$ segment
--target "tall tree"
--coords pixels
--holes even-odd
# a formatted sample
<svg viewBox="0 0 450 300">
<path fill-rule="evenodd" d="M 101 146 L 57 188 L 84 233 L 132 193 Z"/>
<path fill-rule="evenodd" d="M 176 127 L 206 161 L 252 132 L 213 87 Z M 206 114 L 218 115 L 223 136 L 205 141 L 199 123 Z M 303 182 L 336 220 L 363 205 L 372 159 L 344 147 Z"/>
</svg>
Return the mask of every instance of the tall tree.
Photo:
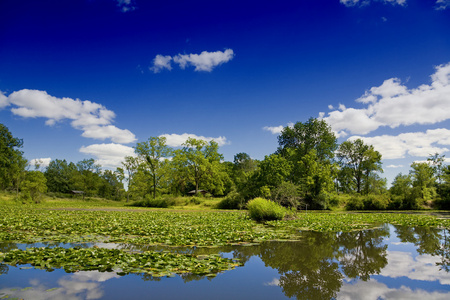
<svg viewBox="0 0 450 300">
<path fill-rule="evenodd" d="M 337 139 L 330 126 L 323 120 L 319 120 L 311 117 L 306 123 L 298 122 L 292 126 L 285 127 L 278 138 L 279 146 L 277 152 L 291 162 L 292 166 L 292 171 L 287 179 L 297 185 L 301 186 L 302 193 L 310 204 L 318 208 L 328 206 L 323 201 L 327 193 L 333 190 L 334 162 L 333 160 L 335 151 L 337 148 Z"/>
<path fill-rule="evenodd" d="M 23 157 L 23 152 L 19 150 L 23 145 L 23 140 L 18 138 L 14 137 L 7 127 L 0 123 L 0 189 L 6 189 L 13 186 L 15 181 L 17 181 L 18 177 L 25 169 L 26 163 L 22 163 L 26 160 Z"/>
<path fill-rule="evenodd" d="M 136 157 L 131 156 L 126 156 L 123 161 L 122 164 L 123 168 L 118 171 L 122 170 L 123 174 L 125 169 L 127 173 L 126 177 L 124 173 L 124 178 L 126 178 L 127 182 L 127 202 L 129 202 L 129 198 L 130 196 L 133 179 L 136 172 L 139 164 Z"/>
<path fill-rule="evenodd" d="M 347 176 L 350 176 L 353 182 L 357 193 L 361 193 L 364 191 L 367 195 L 370 191 L 371 183 L 370 179 L 373 172 L 382 171 L 381 164 L 381 154 L 374 149 L 372 145 L 367 145 L 360 139 L 355 139 L 357 140 L 343 142 L 339 147 L 337 154 L 341 168 L 341 172 Z"/>
<path fill-rule="evenodd" d="M 223 193 L 223 183 L 220 172 L 223 172 L 220 162 L 224 157 L 218 151 L 218 144 L 214 141 L 207 142 L 199 139 L 188 138 L 186 142 L 183 144 L 183 148 L 175 151 L 175 154 L 173 158 L 173 166 L 178 173 L 181 172 L 182 176 L 195 185 L 195 193 L 198 193 L 199 189 L 203 184 L 205 188 L 215 189 L 217 194 Z"/>
<path fill-rule="evenodd" d="M 165 137 L 150 137 L 147 142 L 142 142 L 137 144 L 135 148 L 135 152 L 143 163 L 143 167 L 144 171 L 148 173 L 152 177 L 153 196 L 154 200 L 156 197 L 156 193 L 162 177 L 167 173 L 166 166 L 167 168 L 168 160 L 167 160 L 172 154 L 173 150 L 167 146 Z"/>
<path fill-rule="evenodd" d="M 71 162 L 69 163 L 65 160 L 55 159 L 50 162 L 44 173 L 45 177 L 46 177 L 48 190 L 50 192 L 68 193 L 75 188 L 73 186 L 74 182 L 74 173 L 77 172 L 77 168 L 75 164 Z"/>
<path fill-rule="evenodd" d="M 288 126 L 284 128 L 278 138 L 279 147 L 278 152 L 284 155 L 289 154 L 285 152 L 289 149 L 294 149 L 296 157 L 302 157 L 307 154 L 312 150 L 315 150 L 317 157 L 321 162 L 330 160 L 334 158 L 334 153 L 337 148 L 337 139 L 330 126 L 323 120 L 319 120 L 315 118 L 310 118 L 306 123 L 298 122 L 292 126 Z"/>
<path fill-rule="evenodd" d="M 416 199 L 424 201 L 433 200 L 436 195 L 435 181 L 436 183 L 435 172 L 433 166 L 428 163 L 424 162 L 413 162 L 411 165 L 412 170 L 410 172 L 412 178 L 413 192 Z M 421 204 L 420 202 L 416 204 Z"/>
</svg>

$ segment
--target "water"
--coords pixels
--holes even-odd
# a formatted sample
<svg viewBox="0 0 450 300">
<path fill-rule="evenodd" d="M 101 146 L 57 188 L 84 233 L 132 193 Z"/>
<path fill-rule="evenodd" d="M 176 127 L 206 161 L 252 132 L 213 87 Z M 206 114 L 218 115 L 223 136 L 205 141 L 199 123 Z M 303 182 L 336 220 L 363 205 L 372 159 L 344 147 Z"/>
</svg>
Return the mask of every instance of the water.
<svg viewBox="0 0 450 300">
<path fill-rule="evenodd" d="M 206 299 L 344 299 L 450 299 L 450 232 L 445 230 L 418 227 L 414 228 L 387 225 L 377 229 L 344 233 L 322 233 L 304 232 L 300 242 L 268 242 L 257 246 L 214 248 L 182 249 L 171 249 L 174 251 L 207 254 L 220 252 L 223 256 L 240 259 L 244 266 L 222 273 L 213 278 L 190 275 L 176 276 L 172 278 L 154 278 L 138 274 L 119 276 L 113 272 L 99 272 L 95 271 L 71 273 L 65 273 L 62 269 L 51 272 L 0 265 L 0 298 L 4 297 L 24 299 Z M 132 245 L 97 244 L 97 246 L 124 248 L 136 250 L 140 248 Z M 18 247 L 23 249 L 27 245 L 0 245 L 0 251 Z"/>
</svg>

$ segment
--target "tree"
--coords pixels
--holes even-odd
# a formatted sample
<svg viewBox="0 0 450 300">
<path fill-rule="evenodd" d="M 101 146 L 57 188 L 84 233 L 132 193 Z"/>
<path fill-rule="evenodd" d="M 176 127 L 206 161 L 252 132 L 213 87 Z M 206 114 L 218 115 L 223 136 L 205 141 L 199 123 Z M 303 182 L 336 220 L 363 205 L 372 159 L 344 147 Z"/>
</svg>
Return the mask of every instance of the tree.
<svg viewBox="0 0 450 300">
<path fill-rule="evenodd" d="M 433 200 L 436 195 L 436 191 L 435 184 L 436 181 L 434 169 L 429 163 L 421 162 L 415 162 L 410 165 L 412 169 L 410 172 L 412 179 L 413 190 L 414 198 L 422 200 L 421 202 Z M 419 205 L 420 203 L 415 202 Z"/>
<path fill-rule="evenodd" d="M 44 173 L 45 177 L 46 177 L 48 190 L 50 192 L 68 193 L 74 189 L 74 179 L 75 172 L 78 172 L 75 164 L 71 162 L 69 163 L 65 160 L 55 159 L 50 162 Z"/>
<path fill-rule="evenodd" d="M 175 151 L 172 164 L 178 176 L 185 179 L 185 180 L 193 183 L 196 195 L 201 186 L 205 189 L 215 190 L 215 194 L 219 195 L 223 194 L 224 185 L 223 181 L 224 171 L 220 163 L 223 158 L 222 154 L 218 153 L 218 144 L 214 141 L 207 142 L 203 140 L 188 138 L 186 142 L 183 144 L 183 148 Z"/>
<path fill-rule="evenodd" d="M 26 165 L 26 161 L 23 157 L 23 152 L 18 149 L 23 148 L 23 140 L 14 137 L 7 127 L 0 123 L 0 189 L 6 189 L 15 185 L 16 188 L 18 188 L 18 181 L 20 181 L 20 177 L 24 170 Z M 13 182 L 16 181 L 16 184 Z"/>
<path fill-rule="evenodd" d="M 22 198 L 25 200 L 29 199 L 36 203 L 39 203 L 43 192 L 44 194 L 47 190 L 46 181 L 46 177 L 42 172 L 38 171 L 27 171 L 26 174 L 25 179 L 22 184 L 21 187 Z"/>
<path fill-rule="evenodd" d="M 74 187 L 84 192 L 83 198 L 85 194 L 90 195 L 94 195 L 98 193 L 98 189 L 101 181 L 100 176 L 100 170 L 101 166 L 96 164 L 94 159 L 85 159 L 80 161 L 76 164 L 78 172 L 75 173 L 74 178 L 75 184 L 74 182 Z"/>
<path fill-rule="evenodd" d="M 382 171 L 381 164 L 381 154 L 374 149 L 372 145 L 367 145 L 360 139 L 355 139 L 357 140 L 343 142 L 339 147 L 337 154 L 341 168 L 341 178 L 350 177 L 354 184 L 357 193 L 363 193 L 368 194 L 371 189 L 371 183 L 370 179 L 373 172 Z"/>
<path fill-rule="evenodd" d="M 293 183 L 301 186 L 301 190 L 303 194 L 308 200 L 312 204 L 318 208 L 326 208 L 326 194 L 333 190 L 333 180 L 335 167 L 333 160 L 335 151 L 337 148 L 337 139 L 330 126 L 323 120 L 319 120 L 311 117 L 306 123 L 298 122 L 292 126 L 285 127 L 278 138 L 279 146 L 277 152 L 289 161 L 292 165 L 291 172 L 287 179 Z"/>
<path fill-rule="evenodd" d="M 130 193 L 134 176 L 138 168 L 139 163 L 138 162 L 136 158 L 132 156 L 126 156 L 123 161 L 122 164 L 123 167 L 127 172 L 127 176 L 124 175 L 124 178 L 127 178 L 127 202 L 129 202 Z M 120 171 L 120 170 L 124 173 L 123 169 L 118 170 Z"/>
<path fill-rule="evenodd" d="M 173 150 L 166 145 L 166 137 L 150 137 L 147 142 L 138 143 L 135 148 L 135 152 L 143 163 L 143 170 L 149 174 L 152 178 L 153 196 L 154 200 L 156 197 L 156 192 L 162 178 L 167 172 L 166 168 L 168 164 L 168 157 L 172 154 Z"/>
<path fill-rule="evenodd" d="M 285 156 L 288 149 L 294 149 L 296 157 L 302 157 L 307 154 L 312 150 L 315 150 L 318 160 L 322 162 L 329 161 L 334 158 L 334 153 L 337 148 L 337 139 L 330 126 L 323 120 L 319 120 L 315 118 L 310 118 L 306 123 L 298 122 L 291 127 L 290 126 L 284 127 L 278 138 L 279 147 L 278 152 Z M 290 155 L 295 154 L 291 152 Z"/>
</svg>

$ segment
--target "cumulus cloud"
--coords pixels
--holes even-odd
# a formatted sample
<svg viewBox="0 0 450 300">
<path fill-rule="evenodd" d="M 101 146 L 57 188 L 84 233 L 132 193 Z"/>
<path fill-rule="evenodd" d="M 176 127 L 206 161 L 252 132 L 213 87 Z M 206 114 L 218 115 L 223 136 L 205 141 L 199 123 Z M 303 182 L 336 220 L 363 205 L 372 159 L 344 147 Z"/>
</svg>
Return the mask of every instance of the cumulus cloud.
<svg viewBox="0 0 450 300">
<path fill-rule="evenodd" d="M 88 146 L 84 146 L 79 149 L 79 152 L 94 156 L 96 158 L 96 162 L 104 167 L 109 168 L 115 168 L 121 166 L 121 162 L 124 161 L 124 156 L 135 156 L 134 149 L 130 147 L 124 145 L 112 143 L 107 144 L 93 144 Z"/>
<path fill-rule="evenodd" d="M 340 3 L 348 7 L 357 6 L 364 6 L 368 5 L 372 2 L 381 2 L 385 4 L 399 5 L 403 6 L 406 5 L 406 0 L 360 0 L 340 0 Z M 443 0 L 439 0 L 437 1 L 441 1 Z"/>
<path fill-rule="evenodd" d="M 272 126 L 267 126 L 263 127 L 263 130 L 271 132 L 273 134 L 280 134 L 284 127 L 283 125 L 279 125 L 281 126 L 270 127 Z"/>
<path fill-rule="evenodd" d="M 8 99 L 4 94 L 4 93 L 0 91 L 0 109 L 1 109 L 8 106 L 9 105 L 8 100 Z"/>
<path fill-rule="evenodd" d="M 341 106 L 336 110 L 329 112 L 326 116 L 323 113 L 319 115 L 337 132 L 338 136 L 345 136 L 349 134 L 367 134 L 381 127 L 386 126 L 393 128 L 403 125 L 404 126 L 416 124 L 433 124 L 450 119 L 450 63 L 436 67 L 436 71 L 431 77 L 431 84 L 427 85 L 425 84 L 409 90 L 406 86 L 402 85 L 400 80 L 396 78 L 385 80 L 381 86 L 371 88 L 362 96 L 355 101 L 367 106 L 363 108 L 348 108 Z"/>
<path fill-rule="evenodd" d="M 171 70 L 172 68 L 171 64 L 172 58 L 171 56 L 165 56 L 157 54 L 153 61 L 153 67 L 149 68 L 155 73 L 159 73 L 161 70 L 166 69 Z"/>
<path fill-rule="evenodd" d="M 428 291 L 418 288 L 414 290 L 408 287 L 402 286 L 398 288 L 390 288 L 385 283 L 381 283 L 374 279 L 369 280 L 371 281 L 359 281 L 355 284 L 344 284 L 341 288 L 337 295 L 337 299 L 343 299 L 341 300 L 352 299 L 370 300 L 385 299 L 408 299 L 413 300 L 415 299 L 420 300 L 424 299 L 441 300 L 448 299 L 450 293 L 443 291 Z"/>
<path fill-rule="evenodd" d="M 437 0 L 436 3 L 436 10 L 446 10 L 444 9 L 450 8 L 450 0 Z"/>
<path fill-rule="evenodd" d="M 392 165 L 387 165 L 386 168 L 402 168 L 405 166 L 401 165 L 396 165 L 390 164 Z"/>
<path fill-rule="evenodd" d="M 51 161 L 51 158 L 37 158 L 30 160 L 29 165 L 34 166 L 40 165 L 40 168 L 44 168 L 48 167 Z"/>
<path fill-rule="evenodd" d="M 224 145 L 229 144 L 229 143 L 226 138 L 226 137 L 221 136 L 216 138 L 210 137 L 198 136 L 194 134 L 191 134 L 185 133 L 183 134 L 165 134 L 158 136 L 161 137 L 165 137 L 166 139 L 166 143 L 168 146 L 175 147 L 180 147 L 189 138 L 198 139 L 203 140 L 209 142 L 213 140 L 220 146 Z"/>
<path fill-rule="evenodd" d="M 267 126 L 263 127 L 263 130 L 271 132 L 273 134 L 279 134 L 281 133 L 285 126 L 281 125 L 277 126 Z M 287 125 L 287 127 L 293 127 L 294 125 L 294 123 L 290 122 Z"/>
<path fill-rule="evenodd" d="M 428 157 L 430 154 L 446 152 L 450 150 L 446 146 L 450 146 L 450 130 L 443 128 L 438 129 L 431 129 L 424 132 L 414 132 L 404 133 L 397 135 L 384 135 L 372 137 L 353 136 L 349 138 L 349 140 L 362 139 L 366 144 L 370 144 L 374 146 L 374 148 L 382 154 L 383 159 L 395 159 L 404 158 L 406 154 L 413 156 L 424 157 Z"/>
<path fill-rule="evenodd" d="M 86 100 L 73 99 L 65 97 L 59 98 L 50 95 L 45 91 L 24 89 L 12 93 L 7 97 L 0 93 L 0 108 L 9 105 L 13 106 L 10 111 L 15 115 L 27 118 L 36 118 L 41 117 L 47 119 L 45 124 L 51 126 L 63 120 L 71 120 L 72 127 L 83 131 L 82 137 L 99 139 L 103 140 L 108 138 L 115 142 L 124 143 L 130 143 L 136 140 L 135 135 L 128 130 L 120 129 L 111 124 L 115 117 L 115 113 L 100 104 Z"/>
<path fill-rule="evenodd" d="M 232 49 L 227 49 L 224 51 L 218 51 L 212 52 L 204 51 L 199 54 L 179 54 L 175 56 L 165 56 L 158 54 L 153 60 L 153 65 L 150 69 L 155 73 L 157 73 L 164 69 L 172 70 L 171 62 L 172 61 L 180 66 L 181 69 L 185 69 L 186 67 L 191 66 L 195 67 L 194 71 L 203 71 L 210 72 L 216 67 L 233 59 L 234 53 Z"/>
<path fill-rule="evenodd" d="M 127 12 L 135 10 L 137 8 L 134 5 L 134 1 L 132 0 L 115 0 L 117 1 L 117 5 L 121 10 L 123 12 Z"/>
<path fill-rule="evenodd" d="M 124 129 L 120 129 L 112 125 L 108 125 L 106 126 L 91 126 L 86 128 L 82 135 L 83 137 L 104 140 L 109 138 L 116 143 L 129 143 L 136 140 L 134 134 L 128 130 Z"/>
</svg>

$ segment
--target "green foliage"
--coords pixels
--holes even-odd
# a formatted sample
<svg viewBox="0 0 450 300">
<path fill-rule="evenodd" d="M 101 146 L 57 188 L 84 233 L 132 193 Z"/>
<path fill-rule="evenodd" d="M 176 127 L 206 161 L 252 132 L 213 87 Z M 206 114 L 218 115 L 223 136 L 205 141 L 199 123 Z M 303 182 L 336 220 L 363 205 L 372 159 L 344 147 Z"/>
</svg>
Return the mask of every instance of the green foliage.
<svg viewBox="0 0 450 300">
<path fill-rule="evenodd" d="M 247 207 L 251 219 L 259 221 L 282 220 L 288 211 L 280 205 L 272 201 L 261 198 L 256 198 L 248 202 Z"/>
<path fill-rule="evenodd" d="M 6 253 L 0 253 L 0 262 L 14 266 L 24 264 L 30 264 L 37 269 L 45 269 L 51 271 L 62 268 L 69 273 L 81 271 L 88 271 L 97 270 L 101 272 L 107 272 L 116 271 L 118 275 L 125 275 L 129 273 L 142 273 L 151 275 L 155 277 L 170 276 L 174 273 L 178 274 L 189 273 L 200 275 L 215 275 L 220 272 L 232 269 L 241 264 L 229 259 L 220 257 L 219 255 L 207 255 L 197 256 L 189 254 L 182 254 L 163 252 L 148 251 L 141 253 L 131 253 L 116 249 L 94 248 L 66 248 L 57 247 L 53 248 L 29 248 L 26 250 L 14 249 Z"/>
<path fill-rule="evenodd" d="M 220 209 L 241 209 L 245 203 L 245 200 L 243 196 L 237 192 L 236 191 L 232 191 L 223 199 L 217 204 L 217 208 Z"/>
<path fill-rule="evenodd" d="M 14 137 L 7 127 L 0 123 L 0 190 L 15 187 L 17 191 L 20 181 L 20 177 L 24 170 L 26 165 L 26 161 L 23 157 L 23 152 L 19 150 L 23 145 L 23 141 L 20 139 Z"/>
<path fill-rule="evenodd" d="M 42 194 L 47 191 L 46 181 L 46 177 L 42 172 L 38 171 L 28 171 L 26 174 L 25 179 L 22 184 L 21 190 L 21 194 L 23 194 L 20 199 L 24 202 L 28 202 L 30 200 L 35 203 L 40 203 L 42 198 Z"/>
<path fill-rule="evenodd" d="M 291 182 L 283 182 L 277 187 L 276 187 L 272 193 L 272 199 L 276 202 L 283 206 L 295 208 L 296 209 L 300 203 L 300 198 L 299 187 L 294 184 Z"/>
<path fill-rule="evenodd" d="M 203 140 L 188 138 L 181 149 L 174 151 L 173 159 L 171 163 L 172 171 L 171 178 L 174 189 L 180 189 L 180 187 L 187 187 L 192 184 L 196 193 L 201 189 L 206 190 L 217 196 L 223 195 L 226 185 L 226 183 L 229 179 L 225 169 L 221 162 L 223 156 L 218 151 L 218 144 L 214 141 L 207 142 Z M 185 188 L 184 193 L 188 192 Z"/>
<path fill-rule="evenodd" d="M 173 151 L 171 148 L 166 145 L 166 137 L 150 137 L 147 142 L 138 143 L 135 148 L 135 151 L 141 161 L 140 167 L 144 173 L 148 174 L 151 178 L 151 184 L 153 191 L 153 198 L 156 199 L 157 189 L 161 187 L 164 177 L 167 177 L 169 169 L 169 162 L 167 159 L 172 155 Z"/>
<path fill-rule="evenodd" d="M 388 208 L 394 208 L 390 204 L 390 198 L 386 195 L 377 195 L 372 194 L 368 195 L 353 195 L 349 200 L 346 205 L 346 210 L 384 210 Z"/>
<path fill-rule="evenodd" d="M 353 190 L 358 193 L 368 194 L 373 192 L 376 188 L 380 179 L 373 176 L 375 172 L 382 172 L 381 163 L 381 154 L 374 149 L 372 145 L 366 145 L 360 138 L 353 141 L 346 141 L 341 144 L 337 152 L 341 169 L 340 169 L 338 178 L 340 179 L 341 190 L 346 191 Z"/>
</svg>

